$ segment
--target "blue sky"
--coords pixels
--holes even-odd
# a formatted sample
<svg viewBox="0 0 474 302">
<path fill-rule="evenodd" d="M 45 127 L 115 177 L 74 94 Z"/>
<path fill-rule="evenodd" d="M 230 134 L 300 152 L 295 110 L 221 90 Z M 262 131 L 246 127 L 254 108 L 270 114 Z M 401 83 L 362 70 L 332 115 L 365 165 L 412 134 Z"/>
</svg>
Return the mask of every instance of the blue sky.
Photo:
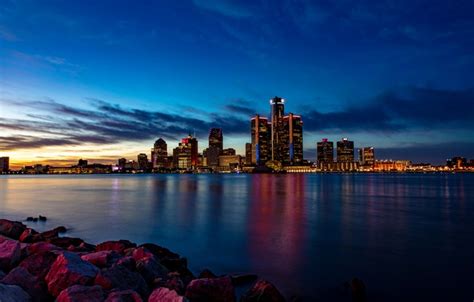
<svg viewBox="0 0 474 302">
<path fill-rule="evenodd" d="M 326 136 L 332 140 L 348 137 L 358 146 L 375 146 L 380 158 L 399 158 L 440 163 L 450 156 L 459 155 L 474 158 L 474 32 L 474 1 L 238 1 L 18 1 L 0 0 L 0 154 L 10 155 L 15 164 L 37 161 L 66 163 L 82 157 L 98 161 L 111 161 L 120 156 L 135 157 L 138 152 L 147 152 L 156 138 L 163 136 L 168 141 L 169 151 L 188 131 L 195 132 L 200 140 L 200 149 L 206 147 L 208 127 L 223 126 L 226 145 L 242 152 L 245 142 L 249 141 L 249 116 L 253 113 L 268 114 L 270 97 L 277 95 L 287 99 L 287 111 L 302 114 L 305 125 L 304 145 L 308 159 L 315 159 L 315 142 Z"/>
</svg>

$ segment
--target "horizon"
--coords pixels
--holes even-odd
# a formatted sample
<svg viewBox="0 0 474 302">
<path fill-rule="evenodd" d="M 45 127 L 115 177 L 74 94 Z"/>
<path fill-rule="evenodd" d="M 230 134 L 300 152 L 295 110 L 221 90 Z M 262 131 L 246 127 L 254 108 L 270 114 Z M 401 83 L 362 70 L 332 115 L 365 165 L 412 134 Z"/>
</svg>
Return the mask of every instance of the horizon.
<svg viewBox="0 0 474 302">
<path fill-rule="evenodd" d="M 185 1 L 178 3 L 137 3 L 132 6 L 120 1 L 65 3 L 60 1 L 36 2 L 19 2 L 6 0 L 0 10 L 0 157 L 9 156 L 12 169 L 33 163 L 69 165 L 82 158 L 99 163 L 115 163 L 118 158 L 136 159 L 138 153 L 149 153 L 154 141 L 161 136 L 168 142 L 168 152 L 189 132 L 197 134 L 200 153 L 207 145 L 207 133 L 211 127 L 223 128 L 225 148 L 233 148 L 243 155 L 245 143 L 250 141 L 250 118 L 255 114 L 269 116 L 269 99 L 276 95 L 286 98 L 286 111 L 301 115 L 303 122 L 305 159 L 314 160 L 316 156 L 316 143 L 325 137 L 334 142 L 346 137 L 355 142 L 355 149 L 373 145 L 377 159 L 402 159 L 440 164 L 454 155 L 474 159 L 474 82 L 474 21 L 470 13 L 474 8 L 472 1 L 461 1 L 453 5 L 442 1 L 355 3 L 317 3 L 277 1 Z"/>
</svg>

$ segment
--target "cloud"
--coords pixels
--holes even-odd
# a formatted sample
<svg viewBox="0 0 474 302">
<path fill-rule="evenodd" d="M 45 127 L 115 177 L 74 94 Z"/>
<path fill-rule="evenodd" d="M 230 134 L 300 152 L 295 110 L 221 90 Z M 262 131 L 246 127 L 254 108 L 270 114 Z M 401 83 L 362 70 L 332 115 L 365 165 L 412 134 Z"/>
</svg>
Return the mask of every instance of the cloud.
<svg viewBox="0 0 474 302">
<path fill-rule="evenodd" d="M 351 106 L 339 111 L 331 112 L 320 112 L 316 110 L 311 110 L 303 115 L 306 130 L 312 131 L 335 130 L 369 132 L 397 132 L 415 129 L 452 129 L 465 128 L 469 126 L 474 126 L 474 90 L 446 90 L 425 88 L 410 87 L 397 90 L 388 91 L 381 94 L 363 105 Z"/>
</svg>

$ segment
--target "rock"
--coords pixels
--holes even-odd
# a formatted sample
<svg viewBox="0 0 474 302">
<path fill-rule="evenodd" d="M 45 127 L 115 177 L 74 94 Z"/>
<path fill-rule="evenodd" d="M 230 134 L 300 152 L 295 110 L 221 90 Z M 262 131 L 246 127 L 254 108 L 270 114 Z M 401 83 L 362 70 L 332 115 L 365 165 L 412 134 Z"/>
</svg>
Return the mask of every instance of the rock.
<svg viewBox="0 0 474 302">
<path fill-rule="evenodd" d="M 175 290 L 178 294 L 183 295 L 185 292 L 185 286 L 183 281 L 180 277 L 179 273 L 174 272 L 170 273 L 169 273 L 166 279 L 160 282 L 160 286 L 165 287 L 172 290 Z"/>
<path fill-rule="evenodd" d="M 43 221 L 43 222 L 47 220 L 47 217 L 40 215 L 39 216 L 39 221 Z"/>
<path fill-rule="evenodd" d="M 218 276 L 213 273 L 213 272 L 208 269 L 204 269 L 199 275 L 198 277 L 199 279 L 204 278 L 215 278 Z"/>
<path fill-rule="evenodd" d="M 241 302 L 284 302 L 285 298 L 281 294 L 274 285 L 267 281 L 263 280 L 258 280 L 254 285 L 241 299 Z"/>
<path fill-rule="evenodd" d="M 143 247 L 139 247 L 137 248 L 132 249 L 131 256 L 137 261 L 147 257 L 151 257 L 153 258 L 156 256 L 147 249 Z"/>
<path fill-rule="evenodd" d="M 26 228 L 20 236 L 19 239 L 20 242 L 30 243 L 34 242 L 35 236 L 36 235 L 39 233 L 33 229 L 29 228 Z"/>
<path fill-rule="evenodd" d="M 0 280 L 4 278 L 6 275 L 3 271 L 0 270 Z"/>
<path fill-rule="evenodd" d="M 15 285 L 9 285 L 1 284 L 0 282 L 0 301 L 3 302 L 27 302 L 31 301 L 31 297 L 20 287 Z"/>
<path fill-rule="evenodd" d="M 38 218 L 36 217 L 34 217 L 33 220 L 33 222 L 38 222 Z"/>
<path fill-rule="evenodd" d="M 112 291 L 108 296 L 105 302 L 143 302 L 143 301 L 139 294 L 136 292 L 132 290 L 124 290 L 122 291 Z"/>
<path fill-rule="evenodd" d="M 111 266 L 114 262 L 115 262 L 121 257 L 119 253 L 115 251 L 98 251 L 100 252 L 95 252 L 86 254 L 81 256 L 82 259 L 89 262 L 98 267 L 102 268 Z"/>
<path fill-rule="evenodd" d="M 143 247 L 150 251 L 151 252 L 160 260 L 161 260 L 165 258 L 179 258 L 181 257 L 177 254 L 172 252 L 168 249 L 157 245 L 152 243 L 146 243 L 141 245 L 138 247 Z"/>
<path fill-rule="evenodd" d="M 350 283 L 350 286 L 352 294 L 352 301 L 357 302 L 363 302 L 367 301 L 366 296 L 366 290 L 365 285 L 362 280 L 361 280 L 357 278 L 353 278 Z"/>
<path fill-rule="evenodd" d="M 137 261 L 136 267 L 137 271 L 141 274 L 148 284 L 153 284 L 157 278 L 164 278 L 168 275 L 168 270 L 163 266 L 154 259 L 156 258 L 146 257 L 148 258 L 144 258 L 139 261 Z"/>
<path fill-rule="evenodd" d="M 21 246 L 19 242 L 12 240 L 4 240 L 0 245 L 0 270 L 8 271 L 14 267 L 20 260 L 21 256 Z"/>
<path fill-rule="evenodd" d="M 84 285 L 91 284 L 99 271 L 97 267 L 81 259 L 78 255 L 68 252 L 64 252 L 58 256 L 45 278 L 48 285 L 49 292 L 54 296 L 58 296 L 61 291 L 72 285 L 78 284 L 79 285 Z"/>
<path fill-rule="evenodd" d="M 218 302 L 235 301 L 235 297 L 234 288 L 232 281 L 230 277 L 226 276 L 227 277 L 195 279 L 191 281 L 187 287 L 185 295 L 188 299 L 194 302 L 206 301 L 213 302 Z"/>
<path fill-rule="evenodd" d="M 25 268 L 31 274 L 37 277 L 42 280 L 44 279 L 47 274 L 50 270 L 53 264 L 57 260 L 58 254 L 54 252 L 50 251 L 46 251 L 44 252 L 34 253 L 23 260 L 18 266 Z"/>
<path fill-rule="evenodd" d="M 26 221 L 30 222 L 34 220 L 34 218 L 32 217 L 27 217 Z"/>
<path fill-rule="evenodd" d="M 118 265 L 124 266 L 125 267 L 131 271 L 136 271 L 136 263 L 135 259 L 131 256 L 127 256 L 127 257 L 120 258 L 116 263 Z"/>
<path fill-rule="evenodd" d="M 233 284 L 236 286 L 242 285 L 254 282 L 258 279 L 258 276 L 254 274 L 241 274 L 237 275 L 233 275 L 231 276 Z"/>
<path fill-rule="evenodd" d="M 10 238 L 13 239 L 18 240 L 19 238 L 26 228 L 26 227 L 23 223 L 4 219 L 0 219 L 0 234 Z"/>
<path fill-rule="evenodd" d="M 33 301 L 44 301 L 48 300 L 49 296 L 45 288 L 46 288 L 45 284 L 36 277 L 29 273 L 25 268 L 21 267 L 17 267 L 2 279 L 2 283 L 10 285 L 18 285 L 29 294 Z"/>
<path fill-rule="evenodd" d="M 98 286 L 73 285 L 61 291 L 56 300 L 56 302 L 81 302 L 85 301 L 90 302 L 100 302 L 104 301 L 104 294 L 102 288 Z"/>
<path fill-rule="evenodd" d="M 54 251 L 61 250 L 59 247 L 50 243 L 42 242 L 37 242 L 28 246 L 27 249 L 28 254 L 42 253 L 43 252 L 50 251 Z"/>
<path fill-rule="evenodd" d="M 106 268 L 101 270 L 97 275 L 95 279 L 94 284 L 99 285 L 106 290 L 116 289 L 121 290 L 126 290 L 130 289 L 135 291 L 141 295 L 142 297 L 146 297 L 149 293 L 147 284 L 143 278 L 139 273 L 130 271 L 126 267 L 119 265 L 115 265 L 110 268 Z"/>
<path fill-rule="evenodd" d="M 150 296 L 148 300 L 148 302 L 181 302 L 185 301 L 184 297 L 179 295 L 176 291 L 168 289 L 168 288 L 161 287 L 156 289 L 155 289 Z"/>
<path fill-rule="evenodd" d="M 40 236 L 43 240 L 46 240 L 59 237 L 59 234 L 65 233 L 67 231 L 65 227 L 64 226 L 60 226 L 50 230 L 46 231 L 41 233 Z"/>
<path fill-rule="evenodd" d="M 132 248 L 136 247 L 136 244 L 131 242 L 127 240 L 119 240 L 117 241 L 108 241 L 101 243 L 96 246 L 96 251 L 111 250 L 113 250 L 123 254 L 124 250 L 128 248 Z"/>
<path fill-rule="evenodd" d="M 80 245 L 84 242 L 83 240 L 79 238 L 65 237 L 54 237 L 56 238 L 47 239 L 46 242 L 53 244 L 60 247 L 64 249 L 68 249 L 71 245 L 72 246 L 76 247 Z"/>
<path fill-rule="evenodd" d="M 186 269 L 187 267 L 187 259 L 185 258 L 164 258 L 160 260 L 160 263 L 171 271 L 181 271 Z"/>
</svg>

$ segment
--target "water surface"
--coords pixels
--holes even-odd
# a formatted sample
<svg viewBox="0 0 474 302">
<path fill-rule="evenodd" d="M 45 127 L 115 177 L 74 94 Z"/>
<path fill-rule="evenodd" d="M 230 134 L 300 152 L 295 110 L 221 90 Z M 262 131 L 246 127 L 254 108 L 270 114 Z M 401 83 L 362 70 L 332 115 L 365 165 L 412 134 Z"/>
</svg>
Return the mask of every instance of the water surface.
<svg viewBox="0 0 474 302">
<path fill-rule="evenodd" d="M 291 175 L 138 175 L 0 176 L 0 217 L 22 220 L 28 216 L 45 215 L 50 219 L 45 223 L 29 223 L 38 230 L 64 225 L 70 228 L 68 236 L 77 236 L 94 243 L 112 239 L 128 239 L 137 243 L 152 242 L 165 246 L 188 258 L 191 269 L 196 273 L 207 267 L 217 273 L 254 272 L 276 284 L 287 297 L 298 295 L 309 301 L 320 299 L 324 301 L 349 301 L 343 283 L 355 276 L 364 280 L 371 301 L 473 301 L 474 294 L 474 174 L 295 174 Z"/>
</svg>

